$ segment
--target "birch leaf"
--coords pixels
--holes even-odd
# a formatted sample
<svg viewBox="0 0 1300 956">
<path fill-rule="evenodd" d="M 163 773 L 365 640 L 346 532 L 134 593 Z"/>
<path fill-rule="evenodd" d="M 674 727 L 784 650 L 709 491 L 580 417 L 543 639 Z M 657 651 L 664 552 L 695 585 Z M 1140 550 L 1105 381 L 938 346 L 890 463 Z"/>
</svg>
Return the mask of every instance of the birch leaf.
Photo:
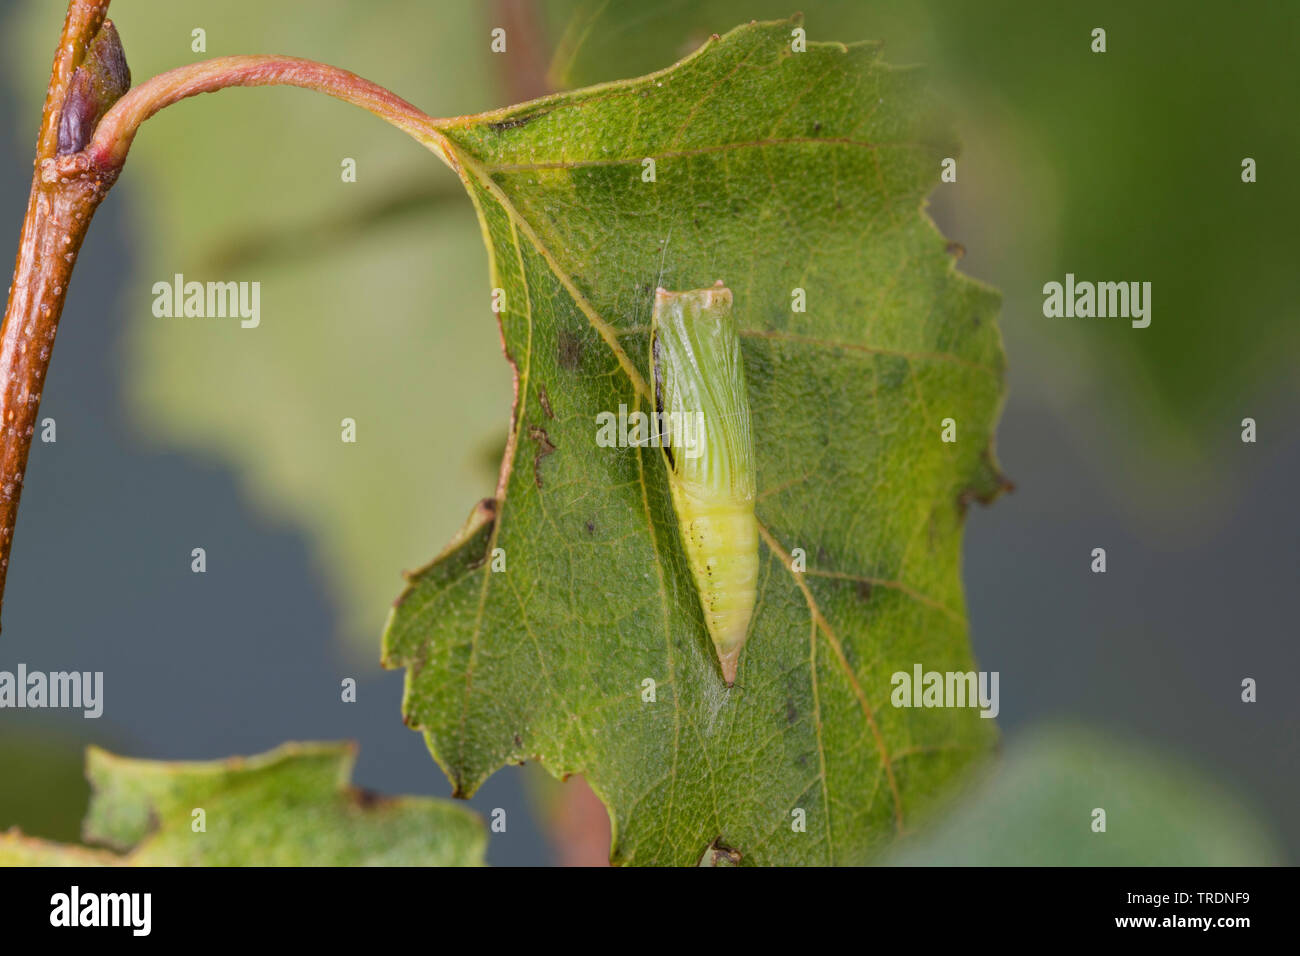
<svg viewBox="0 0 1300 956">
<path fill-rule="evenodd" d="M 95 849 L 26 837 L 13 830 L 0 835 L 0 865 L 293 866 L 396 865 L 481 865 L 487 836 L 478 816 L 446 801 L 422 797 L 383 797 L 348 785 L 357 749 L 345 743 L 288 744 L 255 757 L 199 762 L 173 762 L 127 759 L 93 747 L 87 753 L 87 775 L 94 791 L 83 831 L 88 841 L 111 849 Z"/>
<path fill-rule="evenodd" d="M 910 827 L 992 743 L 993 725 L 974 709 L 891 707 L 894 672 L 973 670 L 960 574 L 962 518 L 970 501 L 991 501 L 1005 486 L 991 448 L 1004 388 L 996 293 L 954 271 L 948 245 L 924 213 L 924 200 L 956 146 L 923 90 L 921 71 L 885 66 L 876 46 L 814 43 L 795 51 L 796 20 L 742 26 L 665 71 L 445 123 L 446 148 L 478 211 L 499 303 L 503 346 L 516 377 L 516 398 L 497 496 L 478 505 L 461 533 L 399 596 L 385 636 L 385 665 L 408 667 L 404 713 L 464 797 L 503 764 L 539 759 L 556 776 L 582 772 L 611 812 L 616 863 L 864 863 Z M 734 293 L 755 445 L 760 531 L 758 597 L 735 688 L 724 688 L 682 547 L 658 449 L 597 445 L 598 414 L 647 411 L 648 331 L 654 288 L 701 289 L 721 278 Z"/>
</svg>

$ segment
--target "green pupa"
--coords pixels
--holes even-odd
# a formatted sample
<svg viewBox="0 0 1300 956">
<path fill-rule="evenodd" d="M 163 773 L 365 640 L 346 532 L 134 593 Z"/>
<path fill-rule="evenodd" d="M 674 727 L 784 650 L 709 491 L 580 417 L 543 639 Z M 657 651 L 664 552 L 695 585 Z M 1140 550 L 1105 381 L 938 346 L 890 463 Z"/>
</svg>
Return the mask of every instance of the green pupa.
<svg viewBox="0 0 1300 956">
<path fill-rule="evenodd" d="M 755 472 L 747 392 L 731 292 L 720 280 L 714 287 L 682 292 L 656 289 L 651 332 L 651 364 L 659 437 L 682 541 L 696 584 L 708 633 L 716 650 L 725 684 L 733 686 L 740 655 L 747 638 L 756 596 L 758 564 L 758 527 L 755 515 Z"/>
</svg>

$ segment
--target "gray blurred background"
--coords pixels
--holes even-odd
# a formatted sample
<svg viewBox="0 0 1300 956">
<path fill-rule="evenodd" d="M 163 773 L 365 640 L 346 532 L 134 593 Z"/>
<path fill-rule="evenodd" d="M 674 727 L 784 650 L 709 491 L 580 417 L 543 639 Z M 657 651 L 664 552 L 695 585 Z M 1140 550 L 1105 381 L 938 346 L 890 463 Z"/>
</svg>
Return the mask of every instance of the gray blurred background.
<svg viewBox="0 0 1300 956">
<path fill-rule="evenodd" d="M 1005 767 L 918 861 L 1045 862 L 1296 862 L 1300 857 L 1297 644 L 1292 612 L 1300 531 L 1295 282 L 1297 19 L 1294 5 L 1081 4 L 801 2 L 810 39 L 882 39 L 890 62 L 926 62 L 965 142 L 957 183 L 937 188 L 931 209 L 942 230 L 968 250 L 960 268 L 1001 288 L 1011 391 L 999 432 L 999 457 L 1018 490 L 968 519 L 965 578 L 974 645 L 982 668 L 1000 671 Z M 402 675 L 378 670 L 378 636 L 402 571 L 431 559 L 493 482 L 510 410 L 510 380 L 486 302 L 487 261 L 469 201 L 438 160 L 370 116 L 302 90 L 228 91 L 170 108 L 143 128 L 119 185 L 98 214 L 78 263 L 40 413 L 57 421 L 57 444 L 34 444 L 9 573 L 0 668 L 104 670 L 105 717 L 6 711 L 0 719 L 0 827 L 73 840 L 85 802 L 80 748 L 91 742 L 131 756 L 197 759 L 258 752 L 290 739 L 354 738 L 362 744 L 355 782 L 383 792 L 448 795 L 447 781 L 400 718 Z M 339 64 L 387 86 L 437 116 L 484 110 L 561 87 L 630 76 L 667 65 L 715 30 L 793 12 L 790 3 L 366 2 L 228 2 L 118 0 L 112 7 L 136 80 L 203 56 L 279 51 Z M 4 0 L 5 69 L 0 79 L 0 250 L 10 262 L 25 206 L 37 120 L 63 4 Z M 1097 786 L 1147 809 L 1130 857 L 1093 857 L 1047 835 L 977 847 L 993 816 L 1035 818 L 1019 801 L 1093 800 Z M 488 847 L 494 865 L 573 861 L 561 792 L 535 770 L 503 769 L 471 801 L 484 814 L 503 806 L 510 824 Z M 261 281 L 263 328 L 154 319 L 150 286 L 174 275 Z M 1088 279 L 1153 281 L 1153 323 L 1144 331 L 1117 320 L 1044 319 L 1041 286 L 1069 272 Z M 488 54 L 488 29 L 507 25 L 510 53 Z M 358 419 L 357 445 L 338 442 L 342 417 Z M 357 677 L 358 703 L 340 703 L 339 681 Z M 1090 53 L 1090 29 L 1107 28 L 1108 53 Z M 1259 422 L 1258 444 L 1240 442 L 1241 418 Z M 207 549 L 208 573 L 190 573 L 191 548 Z M 1259 182 L 1240 182 L 1242 157 L 1258 160 Z M 1259 681 L 1258 703 L 1240 702 L 1243 677 Z M 1094 547 L 1107 549 L 1108 573 L 1089 573 Z M 358 182 L 340 181 L 342 158 L 357 159 Z M 194 27 L 207 30 L 206 54 L 190 50 Z M 605 825 L 578 799 L 585 826 Z"/>
</svg>

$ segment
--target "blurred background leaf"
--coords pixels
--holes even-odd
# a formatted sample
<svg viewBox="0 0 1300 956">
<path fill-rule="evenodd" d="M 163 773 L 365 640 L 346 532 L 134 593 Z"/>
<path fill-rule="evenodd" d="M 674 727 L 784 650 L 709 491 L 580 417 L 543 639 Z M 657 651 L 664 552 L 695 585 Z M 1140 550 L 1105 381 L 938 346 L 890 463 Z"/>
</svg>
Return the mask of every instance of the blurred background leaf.
<svg viewBox="0 0 1300 956">
<path fill-rule="evenodd" d="M 122 345 L 133 415 L 145 440 L 220 458 L 235 466 L 263 513 L 308 529 L 355 657 L 374 661 L 379 631 L 404 569 L 422 564 L 457 527 L 470 503 L 494 489 L 496 470 L 487 453 L 505 432 L 510 410 L 510 379 L 489 305 L 486 262 L 472 208 L 452 173 L 405 136 L 359 110 L 304 90 L 267 89 L 201 97 L 157 116 L 137 139 L 118 199 L 132 204 L 140 265 L 127 287 L 128 333 Z M 437 114 L 498 106 L 501 82 L 487 53 L 487 31 L 474 4 L 451 4 L 434 11 L 413 0 L 313 6 L 310 16 L 290 17 L 257 0 L 235 0 L 216 9 L 204 3 L 115 4 L 112 11 L 137 81 L 183 63 L 225 54 L 289 52 L 339 64 L 391 88 Z M 262 320 L 257 329 L 241 329 L 236 321 L 153 318 L 151 286 L 180 272 L 189 280 L 260 281 Z M 51 15 L 47 4 L 29 4 L 18 35 L 28 83 L 38 80 L 48 55 Z M 207 29 L 207 53 L 191 52 L 191 29 Z M 343 418 L 357 421 L 356 445 L 341 442 Z M 342 181 L 343 159 L 356 160 L 357 182 Z M 463 42 L 477 32 L 484 44 Z"/>
<path fill-rule="evenodd" d="M 1279 863 L 1275 835 L 1258 822 L 1255 812 L 1229 788 L 1200 769 L 1138 745 L 1118 742 L 1108 735 L 1076 727 L 1048 726 L 1022 733 L 1007 744 L 1006 751 L 984 779 L 966 794 L 949 817 L 903 842 L 887 862 L 895 865 L 1026 866 L 1226 866 L 1271 865 Z M 1105 809 L 1106 832 L 1092 832 L 1094 808 Z"/>
<path fill-rule="evenodd" d="M 21 821 L 24 829 L 29 835 L 65 841 L 78 839 L 79 823 L 87 804 L 89 788 L 84 776 L 82 748 L 73 736 L 34 726 L 34 722 L 28 721 L 17 733 L 12 727 L 0 740 L 0 771 L 7 782 L 0 790 L 0 831 L 15 821 Z"/>
<path fill-rule="evenodd" d="M 14 830 L 0 836 L 0 865 L 97 864 L 243 866 L 408 865 L 445 866 L 482 864 L 487 832 L 478 816 L 449 801 L 411 797 L 386 797 L 349 787 L 357 747 L 347 743 L 287 744 L 260 756 L 205 762 L 165 762 L 123 758 L 93 747 L 86 753 L 87 774 L 95 790 L 83 828 L 88 841 L 121 852 L 121 857 L 80 846 L 25 837 Z M 194 831 L 195 810 L 203 810 L 203 830 Z"/>
</svg>

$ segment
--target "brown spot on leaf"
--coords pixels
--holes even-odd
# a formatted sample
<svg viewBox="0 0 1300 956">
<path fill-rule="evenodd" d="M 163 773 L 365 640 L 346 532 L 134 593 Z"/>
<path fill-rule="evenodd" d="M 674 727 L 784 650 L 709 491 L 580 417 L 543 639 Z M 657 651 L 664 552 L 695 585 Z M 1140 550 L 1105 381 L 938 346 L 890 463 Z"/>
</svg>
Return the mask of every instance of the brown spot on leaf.
<svg viewBox="0 0 1300 956">
<path fill-rule="evenodd" d="M 864 602 L 870 600 L 873 589 L 872 582 L 865 580 L 858 580 L 856 584 L 856 592 L 858 599 Z"/>
<path fill-rule="evenodd" d="M 369 811 L 382 808 L 394 802 L 393 798 L 368 789 L 354 787 L 349 790 L 352 800 L 359 809 Z"/>
<path fill-rule="evenodd" d="M 737 850 L 725 844 L 719 835 L 707 848 L 698 865 L 702 867 L 732 866 L 740 864 L 743 855 Z"/>
<path fill-rule="evenodd" d="M 581 363 L 583 352 L 583 344 L 577 336 L 567 330 L 561 329 L 558 336 L 557 360 L 561 368 L 570 371 L 576 370 Z"/>
<path fill-rule="evenodd" d="M 959 242 L 954 241 L 950 241 L 946 244 L 945 251 L 957 259 L 963 258 L 966 253 L 964 245 Z"/>
<path fill-rule="evenodd" d="M 534 474 L 537 487 L 542 489 L 543 485 L 541 470 L 542 459 L 555 452 L 556 446 L 551 442 L 547 433 L 544 429 L 536 425 L 529 425 L 529 438 L 537 443 L 538 448 L 534 458 Z"/>
<path fill-rule="evenodd" d="M 585 526 L 586 529 L 589 534 L 594 534 L 595 526 L 594 520 L 590 519 L 586 521 Z"/>
<path fill-rule="evenodd" d="M 518 116 L 488 124 L 488 128 L 498 133 L 522 127 L 547 114 L 552 110 L 546 109 L 529 114 Z"/>
<path fill-rule="evenodd" d="M 554 415 L 546 388 L 544 384 L 539 384 L 538 394 L 539 402 L 548 419 L 554 419 Z"/>
</svg>

